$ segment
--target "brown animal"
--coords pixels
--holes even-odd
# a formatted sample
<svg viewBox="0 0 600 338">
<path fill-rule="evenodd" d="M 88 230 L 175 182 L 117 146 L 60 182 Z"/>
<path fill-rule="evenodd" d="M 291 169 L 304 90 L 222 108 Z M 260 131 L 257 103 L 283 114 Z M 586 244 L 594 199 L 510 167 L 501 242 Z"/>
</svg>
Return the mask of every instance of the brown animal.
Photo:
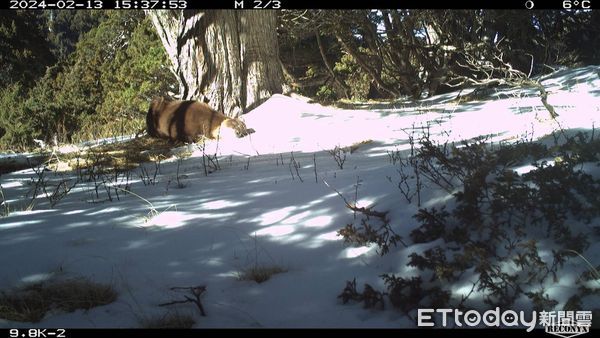
<svg viewBox="0 0 600 338">
<path fill-rule="evenodd" d="M 215 139 L 223 136 L 223 132 L 232 131 L 238 137 L 243 137 L 255 131 L 247 128 L 244 122 L 238 119 L 232 119 L 213 109 L 205 103 L 194 101 L 171 100 L 166 98 L 160 98 L 152 101 L 146 117 L 147 131 L 150 136 L 158 138 L 165 138 L 173 141 L 194 142 L 199 135 L 203 135 L 208 138 Z"/>
</svg>

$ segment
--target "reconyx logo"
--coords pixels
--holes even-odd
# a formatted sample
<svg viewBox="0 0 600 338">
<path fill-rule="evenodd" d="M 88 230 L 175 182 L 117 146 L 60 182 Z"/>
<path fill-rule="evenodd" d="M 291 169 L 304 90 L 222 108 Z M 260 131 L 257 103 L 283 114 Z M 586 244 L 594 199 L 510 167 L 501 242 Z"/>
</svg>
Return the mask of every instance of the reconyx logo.
<svg viewBox="0 0 600 338">
<path fill-rule="evenodd" d="M 549 311 L 551 312 L 542 311 L 539 315 L 539 324 L 545 327 L 546 333 L 552 334 L 560 337 L 569 338 L 584 334 L 589 332 L 592 322 L 592 311 Z"/>
</svg>

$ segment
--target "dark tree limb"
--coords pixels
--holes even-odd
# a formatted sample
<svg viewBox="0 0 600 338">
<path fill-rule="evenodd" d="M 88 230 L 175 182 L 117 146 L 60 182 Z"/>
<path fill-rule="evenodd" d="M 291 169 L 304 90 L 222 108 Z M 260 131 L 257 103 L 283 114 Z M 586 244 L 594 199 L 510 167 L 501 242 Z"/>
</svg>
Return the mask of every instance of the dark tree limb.
<svg viewBox="0 0 600 338">
<path fill-rule="evenodd" d="M 370 66 L 367 63 L 359 53 L 359 52 L 352 48 L 348 42 L 346 42 L 339 32 L 336 32 L 335 35 L 337 39 L 340 43 L 346 52 L 352 56 L 359 66 L 369 74 L 379 89 L 395 98 L 400 96 L 399 92 L 387 86 L 383 81 L 378 73 Z"/>
<path fill-rule="evenodd" d="M 346 84 L 339 80 L 329 62 L 326 55 L 325 50 L 321 41 L 319 32 L 315 31 L 316 40 L 317 42 L 322 59 L 325 66 L 331 75 L 333 79 L 338 86 L 343 89 L 344 94 L 345 98 L 350 98 L 350 89 Z"/>
<path fill-rule="evenodd" d="M 175 291 L 180 290 L 189 291 L 194 297 L 194 298 L 184 295 L 185 300 L 177 300 L 165 303 L 158 304 L 160 306 L 165 306 L 177 304 L 188 303 L 190 302 L 196 304 L 202 316 L 206 316 L 203 306 L 200 299 L 201 295 L 206 291 L 206 286 L 197 286 L 193 287 L 173 287 L 169 289 Z"/>
</svg>

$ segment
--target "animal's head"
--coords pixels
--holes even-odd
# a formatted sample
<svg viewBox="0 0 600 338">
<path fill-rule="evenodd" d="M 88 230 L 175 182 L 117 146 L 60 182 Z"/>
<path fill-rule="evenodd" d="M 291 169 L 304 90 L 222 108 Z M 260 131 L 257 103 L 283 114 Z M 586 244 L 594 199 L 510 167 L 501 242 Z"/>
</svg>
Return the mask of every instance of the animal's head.
<svg viewBox="0 0 600 338">
<path fill-rule="evenodd" d="M 220 137 L 226 136 L 226 134 L 230 133 L 236 136 L 237 138 L 241 138 L 250 134 L 254 132 L 254 130 L 250 128 L 247 128 L 246 124 L 242 120 L 238 119 L 226 118 L 221 124 L 220 133 Z"/>
</svg>

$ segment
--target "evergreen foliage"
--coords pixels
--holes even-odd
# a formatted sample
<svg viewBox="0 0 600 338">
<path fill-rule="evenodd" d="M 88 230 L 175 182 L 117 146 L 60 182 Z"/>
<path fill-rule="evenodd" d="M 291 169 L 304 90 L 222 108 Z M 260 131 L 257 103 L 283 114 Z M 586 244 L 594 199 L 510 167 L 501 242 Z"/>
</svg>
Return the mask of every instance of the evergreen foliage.
<svg viewBox="0 0 600 338">
<path fill-rule="evenodd" d="M 315 96 L 325 102 L 343 98 L 364 99 L 393 99 L 402 96 L 420 97 L 451 91 L 466 85 L 492 87 L 503 83 L 497 79 L 509 77 L 514 70 L 530 76 L 548 73 L 557 67 L 596 64 L 600 61 L 599 15 L 593 11 L 521 10 L 360 10 L 286 11 L 282 13 L 280 39 L 282 60 L 294 87 L 307 96 Z M 324 47 L 324 57 L 319 49 L 319 40 Z M 308 69 L 319 77 L 309 76 Z"/>
<path fill-rule="evenodd" d="M 0 11 L 0 87 L 4 88 L 14 83 L 19 82 L 25 87 L 29 87 L 34 84 L 37 79 L 44 74 L 45 67 L 52 64 L 54 60 L 51 50 L 51 45 L 44 30 L 47 23 L 45 18 L 40 11 Z"/>
<path fill-rule="evenodd" d="M 0 92 L 0 147 L 15 149 L 26 148 L 33 145 L 33 140 L 71 142 L 138 132 L 142 128 L 149 100 L 154 96 L 166 93 L 174 81 L 167 67 L 167 59 L 162 46 L 148 19 L 140 11 L 107 11 L 95 14 L 68 15 L 59 10 L 50 25 L 53 29 L 49 36 L 53 41 L 59 62 L 43 71 L 42 76 L 29 90 L 22 79 L 8 78 L 10 85 Z M 98 20 L 98 25 L 90 29 L 86 20 Z M 76 35 L 80 35 L 72 53 L 68 54 Z M 37 17 L 32 17 L 28 20 L 42 20 Z"/>
</svg>

